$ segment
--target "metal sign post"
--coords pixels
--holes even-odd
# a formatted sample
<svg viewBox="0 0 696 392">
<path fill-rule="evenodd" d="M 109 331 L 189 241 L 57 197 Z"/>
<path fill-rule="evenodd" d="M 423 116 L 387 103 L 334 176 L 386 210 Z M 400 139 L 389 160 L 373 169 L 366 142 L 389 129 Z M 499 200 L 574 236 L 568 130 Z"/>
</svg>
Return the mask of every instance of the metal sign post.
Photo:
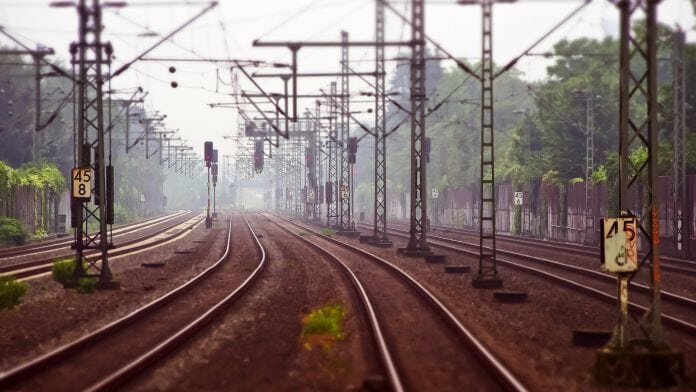
<svg viewBox="0 0 696 392">
<path fill-rule="evenodd" d="M 625 300 L 629 283 L 634 279 L 641 268 L 648 270 L 651 301 L 644 315 L 636 320 L 643 338 L 630 340 L 621 325 L 616 328 L 609 344 L 597 352 L 594 371 L 597 381 L 614 385 L 638 387 L 664 387 L 678 384 L 684 377 L 683 353 L 673 349 L 666 341 L 661 321 L 660 290 L 661 282 L 659 248 L 658 151 L 657 52 L 657 6 L 660 0 L 623 0 L 616 2 L 620 13 L 620 41 L 619 192 L 619 208 L 631 219 L 636 216 L 634 226 L 618 219 L 604 224 L 603 237 L 604 242 L 616 236 L 639 237 L 643 254 L 639 262 L 635 253 L 637 268 L 625 279 L 619 278 L 619 301 L 622 305 L 619 317 L 625 323 Z M 621 240 L 618 239 L 619 252 L 608 258 L 605 250 L 605 264 L 614 263 L 622 275 L 621 268 L 628 268 L 629 247 L 623 244 L 625 252 L 621 255 Z M 644 16 L 646 23 L 645 34 L 634 35 L 631 20 Z M 631 159 L 639 148 L 647 153 L 637 162 Z M 631 202 L 628 195 L 637 189 L 641 192 L 635 202 Z"/>
</svg>

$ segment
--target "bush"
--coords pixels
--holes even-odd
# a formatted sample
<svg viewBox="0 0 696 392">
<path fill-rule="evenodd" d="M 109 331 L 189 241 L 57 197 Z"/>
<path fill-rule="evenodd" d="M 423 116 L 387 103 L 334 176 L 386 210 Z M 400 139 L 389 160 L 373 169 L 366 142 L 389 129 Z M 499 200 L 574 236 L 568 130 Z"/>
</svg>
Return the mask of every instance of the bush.
<svg viewBox="0 0 696 392">
<path fill-rule="evenodd" d="M 53 280 L 64 285 L 72 279 L 74 273 L 75 263 L 75 257 L 57 260 L 53 263 L 52 270 L 52 276 Z"/>
<path fill-rule="evenodd" d="M 17 219 L 5 217 L 0 217 L 0 243 L 16 245 L 20 245 L 24 244 L 28 235 L 23 225 Z"/>
<path fill-rule="evenodd" d="M 22 297 L 26 294 L 28 287 L 26 283 L 16 281 L 15 277 L 4 276 L 6 277 L 0 277 L 0 309 L 11 309 L 18 305 Z"/>
<path fill-rule="evenodd" d="M 33 234 L 30 234 L 30 238 L 33 239 L 42 239 L 48 237 L 48 233 L 42 228 L 38 228 Z"/>
<path fill-rule="evenodd" d="M 78 293 L 91 293 L 95 291 L 98 282 L 96 278 L 81 278 L 76 289 Z"/>
</svg>

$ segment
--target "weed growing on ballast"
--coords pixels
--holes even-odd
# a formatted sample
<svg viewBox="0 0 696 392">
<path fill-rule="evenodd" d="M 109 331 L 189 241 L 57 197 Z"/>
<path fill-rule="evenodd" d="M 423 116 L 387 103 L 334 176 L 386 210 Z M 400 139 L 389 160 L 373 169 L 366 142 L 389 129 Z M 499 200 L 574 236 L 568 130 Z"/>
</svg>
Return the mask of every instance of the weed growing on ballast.
<svg viewBox="0 0 696 392">
<path fill-rule="evenodd" d="M 323 228 L 322 230 L 322 234 L 326 236 L 331 237 L 336 233 L 335 230 L 334 230 L 330 228 Z"/>
<path fill-rule="evenodd" d="M 0 309 L 12 309 L 20 303 L 22 297 L 26 294 L 28 287 L 26 283 L 17 281 L 14 277 L 9 276 L 0 277 Z"/>
<path fill-rule="evenodd" d="M 91 293 L 95 291 L 98 282 L 96 278 L 81 278 L 76 289 L 76 291 L 83 294 L 87 293 Z"/>
<path fill-rule="evenodd" d="M 75 257 L 69 257 L 61 259 L 55 261 L 52 266 L 52 279 L 57 282 L 62 284 L 66 283 L 72 279 L 75 267 Z"/>
<path fill-rule="evenodd" d="M 302 322 L 303 326 L 301 334 L 301 338 L 303 345 L 306 349 L 310 350 L 315 346 L 320 346 L 325 349 L 330 349 L 333 342 L 345 338 L 345 334 L 342 323 L 345 317 L 345 310 L 343 306 L 337 304 L 333 305 L 327 305 L 313 310 L 303 318 Z"/>
</svg>

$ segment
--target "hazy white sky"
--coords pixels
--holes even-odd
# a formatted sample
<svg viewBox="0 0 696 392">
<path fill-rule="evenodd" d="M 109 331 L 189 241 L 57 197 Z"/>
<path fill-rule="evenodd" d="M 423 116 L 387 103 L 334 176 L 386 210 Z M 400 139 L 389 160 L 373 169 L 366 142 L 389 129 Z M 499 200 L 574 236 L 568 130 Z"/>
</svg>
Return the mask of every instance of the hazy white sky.
<svg viewBox="0 0 696 392">
<path fill-rule="evenodd" d="M 151 53 L 149 57 L 206 58 L 248 58 L 282 62 L 290 62 L 290 52 L 284 48 L 252 48 L 253 39 L 285 41 L 290 40 L 340 40 L 340 30 L 349 31 L 350 39 L 369 40 L 374 39 L 374 0 L 221 0 L 219 5 L 183 31 Z M 180 129 L 182 136 L 201 153 L 203 141 L 212 139 L 223 155 L 231 152 L 232 141 L 223 141 L 222 135 L 236 134 L 237 123 L 234 109 L 212 109 L 206 104 L 231 101 L 228 72 L 225 63 L 218 66 L 208 63 L 138 62 L 114 81 L 114 89 L 141 86 L 149 92 L 147 107 L 168 115 L 166 122 L 169 128 Z M 116 57 L 115 67 L 129 61 L 156 42 L 157 38 L 139 36 L 146 28 L 165 35 L 207 6 L 204 1 L 162 0 L 131 0 L 125 9 L 104 11 L 105 39 L 112 42 Z M 521 0 L 516 4 L 497 5 L 494 10 L 494 56 L 497 63 L 506 63 L 519 54 L 583 2 L 570 0 Z M 77 37 L 77 17 L 75 9 L 48 8 L 49 0 L 0 0 L 0 25 L 32 47 L 39 43 L 56 49 L 57 57 L 67 61 L 69 44 Z M 476 6 L 457 6 L 454 0 L 426 0 L 426 33 L 455 55 L 476 60 L 480 55 L 480 8 Z M 587 36 L 595 38 L 618 34 L 618 12 L 607 0 L 595 0 L 541 44 L 535 52 L 547 50 L 560 39 Z M 299 51 L 299 72 L 330 72 L 338 70 L 339 48 L 305 48 Z M 658 9 L 660 22 L 690 30 L 688 41 L 696 40 L 692 7 L 688 0 L 664 0 Z M 387 10 L 387 40 L 410 39 L 410 29 L 397 17 Z M 374 49 L 354 48 L 350 53 L 354 68 L 364 71 L 374 70 Z M 543 78 L 546 63 L 539 57 L 526 57 L 517 66 L 531 80 Z M 328 86 L 330 79 L 300 79 L 300 92 L 312 93 Z M 281 91 L 281 81 L 266 78 L 262 84 L 268 91 Z M 406 14 L 407 0 L 393 0 L 392 4 Z M 351 91 L 367 89 L 357 80 L 351 80 Z M 358 110 L 373 106 L 368 104 L 356 104 L 351 108 Z M 313 100 L 305 100 L 300 108 L 313 107 Z M 388 49 L 387 57 L 394 57 L 398 49 Z M 178 71 L 171 75 L 166 68 L 175 65 Z M 180 87 L 172 90 L 170 82 L 176 80 Z M 0 37 L 0 44 L 9 45 L 7 38 Z M 243 88 L 252 89 L 247 82 Z"/>
</svg>

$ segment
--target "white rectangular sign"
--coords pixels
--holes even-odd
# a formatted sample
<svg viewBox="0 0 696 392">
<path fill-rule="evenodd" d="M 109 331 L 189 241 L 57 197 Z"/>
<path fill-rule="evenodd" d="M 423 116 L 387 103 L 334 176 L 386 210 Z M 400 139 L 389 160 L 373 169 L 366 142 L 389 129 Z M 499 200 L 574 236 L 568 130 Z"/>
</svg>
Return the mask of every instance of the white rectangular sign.
<svg viewBox="0 0 696 392">
<path fill-rule="evenodd" d="M 349 190 L 348 186 L 341 186 L 341 198 L 345 200 L 349 199 Z"/>
<path fill-rule="evenodd" d="M 606 218 L 601 220 L 602 236 L 602 250 L 603 256 L 601 270 L 614 273 L 623 273 L 635 271 L 638 265 L 636 219 L 632 218 Z"/>
<path fill-rule="evenodd" d="M 514 192 L 514 205 L 523 205 L 523 192 Z"/>
<path fill-rule="evenodd" d="M 434 199 L 438 199 L 438 190 L 437 188 L 433 188 L 432 191 L 432 198 Z"/>
<path fill-rule="evenodd" d="M 90 200 L 91 196 L 91 192 L 92 176 L 91 168 L 73 168 L 71 176 L 72 180 L 72 195 L 74 198 Z"/>
</svg>

